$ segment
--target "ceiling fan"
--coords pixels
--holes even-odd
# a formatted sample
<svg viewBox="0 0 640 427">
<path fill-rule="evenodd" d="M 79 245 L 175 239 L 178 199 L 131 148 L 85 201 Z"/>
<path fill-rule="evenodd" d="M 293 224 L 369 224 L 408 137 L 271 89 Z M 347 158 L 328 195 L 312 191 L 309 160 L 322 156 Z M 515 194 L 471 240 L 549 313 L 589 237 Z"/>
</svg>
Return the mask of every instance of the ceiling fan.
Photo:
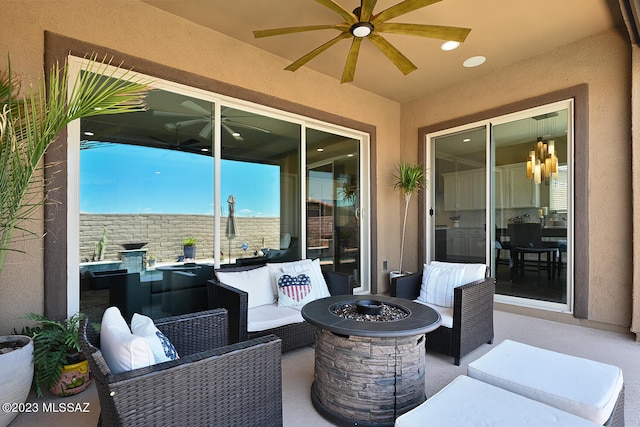
<svg viewBox="0 0 640 427">
<path fill-rule="evenodd" d="M 210 137 L 212 131 L 213 123 L 211 111 L 206 109 L 195 102 L 191 100 L 185 100 L 179 104 L 192 111 L 194 114 L 184 113 L 177 113 L 158 111 L 153 111 L 156 116 L 167 116 L 174 117 L 184 116 L 185 120 L 173 122 L 165 123 L 164 127 L 169 130 L 174 130 L 180 127 L 189 126 L 200 123 L 204 123 L 203 127 L 198 134 L 201 137 L 206 139 Z M 232 120 L 232 118 L 224 115 L 228 109 L 223 108 L 221 119 L 221 124 L 222 128 L 238 141 L 243 141 L 244 139 L 239 132 L 232 127 L 238 127 L 256 130 L 266 133 L 270 133 L 269 130 L 248 124 Z"/>
<path fill-rule="evenodd" d="M 377 14 L 372 14 L 377 0 L 361 0 L 361 6 L 350 12 L 332 0 L 315 0 L 319 3 L 337 13 L 344 18 L 345 22 L 336 24 L 301 26 L 253 31 L 255 38 L 319 30 L 334 29 L 341 31 L 339 35 L 306 54 L 284 69 L 291 71 L 295 71 L 308 62 L 341 40 L 352 37 L 352 43 L 341 78 L 341 83 L 350 82 L 354 79 L 356 64 L 361 42 L 365 37 L 369 40 L 388 57 L 405 76 L 417 68 L 409 59 L 382 37 L 379 33 L 391 33 L 440 39 L 448 41 L 464 42 L 471 29 L 465 28 L 416 24 L 396 23 L 386 22 L 392 19 L 435 3 L 442 0 L 405 0 L 390 7 Z"/>
</svg>

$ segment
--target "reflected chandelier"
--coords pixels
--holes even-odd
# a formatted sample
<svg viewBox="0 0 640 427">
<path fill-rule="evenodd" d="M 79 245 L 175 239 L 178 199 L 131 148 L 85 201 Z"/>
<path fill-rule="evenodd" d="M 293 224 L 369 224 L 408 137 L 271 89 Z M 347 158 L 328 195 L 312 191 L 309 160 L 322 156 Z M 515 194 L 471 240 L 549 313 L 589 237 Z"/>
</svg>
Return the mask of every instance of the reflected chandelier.
<svg viewBox="0 0 640 427">
<path fill-rule="evenodd" d="M 529 179 L 533 179 L 536 184 L 541 184 L 543 179 L 548 184 L 550 179 L 558 179 L 558 159 L 555 152 L 555 144 L 554 140 L 550 140 L 546 143 L 544 142 L 542 137 L 538 137 L 535 145 L 529 153 L 526 172 Z"/>
</svg>

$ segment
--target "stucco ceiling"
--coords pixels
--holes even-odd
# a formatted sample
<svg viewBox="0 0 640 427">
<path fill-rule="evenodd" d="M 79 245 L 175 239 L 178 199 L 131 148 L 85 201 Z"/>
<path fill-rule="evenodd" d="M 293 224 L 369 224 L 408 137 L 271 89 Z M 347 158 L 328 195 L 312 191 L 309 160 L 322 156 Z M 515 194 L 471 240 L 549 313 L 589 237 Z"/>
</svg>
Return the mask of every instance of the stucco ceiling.
<svg viewBox="0 0 640 427">
<path fill-rule="evenodd" d="M 623 25 L 617 0 L 444 0 L 397 18 L 391 22 L 399 22 L 464 27 L 473 29 L 465 41 L 457 50 L 447 52 L 440 50 L 441 40 L 390 34 L 384 36 L 419 68 L 405 76 L 381 53 L 369 42 L 362 43 L 354 80 L 351 84 L 360 88 L 399 102 L 406 102 L 468 79 L 473 79 L 508 65 L 615 27 Z M 337 30 L 325 30 L 255 39 L 251 31 L 256 30 L 304 25 L 333 24 L 344 22 L 339 15 L 313 0 L 141 0 L 146 3 L 197 24 L 211 29 L 252 45 L 293 62 L 305 54 L 336 36 Z M 309 62 L 305 66 L 340 80 L 351 41 L 343 40 Z M 475 68 L 462 67 L 463 60 L 480 54 L 488 59 L 484 64 Z M 378 13 L 401 0 L 379 0 L 373 12 Z M 335 0 L 346 9 L 352 10 L 361 5 L 359 0 Z M 273 73 L 282 73 L 284 79 L 290 71 L 274 68 Z"/>
</svg>

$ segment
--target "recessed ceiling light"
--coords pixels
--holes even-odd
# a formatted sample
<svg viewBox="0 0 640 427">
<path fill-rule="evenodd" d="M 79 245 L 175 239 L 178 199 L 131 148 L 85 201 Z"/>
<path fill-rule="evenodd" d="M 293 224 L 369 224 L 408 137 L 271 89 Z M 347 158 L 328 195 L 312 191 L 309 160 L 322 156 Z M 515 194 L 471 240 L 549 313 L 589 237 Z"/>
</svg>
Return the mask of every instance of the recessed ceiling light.
<svg viewBox="0 0 640 427">
<path fill-rule="evenodd" d="M 207 152 L 210 150 L 207 148 L 201 148 L 201 151 L 203 152 Z"/>
<path fill-rule="evenodd" d="M 483 64 L 486 60 L 487 59 L 483 56 L 476 56 L 469 58 L 463 62 L 463 66 L 469 68 L 475 67 Z"/>
<path fill-rule="evenodd" d="M 460 42 L 454 41 L 447 41 L 441 45 L 441 50 L 446 51 L 450 51 L 455 49 L 459 47 L 460 46 Z"/>
<path fill-rule="evenodd" d="M 317 148 L 316 151 L 319 152 L 323 152 L 324 150 L 324 148 Z"/>
<path fill-rule="evenodd" d="M 470 138 L 466 138 L 461 142 L 466 143 L 467 143 L 471 141 L 471 140 Z"/>
<path fill-rule="evenodd" d="M 237 137 L 241 136 L 240 133 L 236 132 L 233 132 L 232 135 L 233 137 Z"/>
<path fill-rule="evenodd" d="M 89 131 L 85 131 L 84 134 L 84 135 L 89 136 L 94 136 L 94 133 Z"/>
</svg>

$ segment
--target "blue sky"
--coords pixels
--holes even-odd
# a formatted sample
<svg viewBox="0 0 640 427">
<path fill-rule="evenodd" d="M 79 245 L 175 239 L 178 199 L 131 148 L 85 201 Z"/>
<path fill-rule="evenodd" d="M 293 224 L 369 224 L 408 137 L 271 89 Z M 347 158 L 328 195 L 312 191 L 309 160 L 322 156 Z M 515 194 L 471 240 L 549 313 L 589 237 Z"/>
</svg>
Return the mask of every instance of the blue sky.
<svg viewBox="0 0 640 427">
<path fill-rule="evenodd" d="M 205 155 L 196 155 L 179 151 L 120 144 L 100 144 L 93 148 L 81 150 L 80 167 L 80 211 L 87 213 L 156 213 L 179 214 L 213 214 L 213 158 Z M 221 160 L 221 202 L 223 215 L 227 214 L 227 198 L 232 193 L 236 200 L 236 216 L 280 216 L 280 187 L 279 168 L 275 166 L 225 160 Z"/>
</svg>

